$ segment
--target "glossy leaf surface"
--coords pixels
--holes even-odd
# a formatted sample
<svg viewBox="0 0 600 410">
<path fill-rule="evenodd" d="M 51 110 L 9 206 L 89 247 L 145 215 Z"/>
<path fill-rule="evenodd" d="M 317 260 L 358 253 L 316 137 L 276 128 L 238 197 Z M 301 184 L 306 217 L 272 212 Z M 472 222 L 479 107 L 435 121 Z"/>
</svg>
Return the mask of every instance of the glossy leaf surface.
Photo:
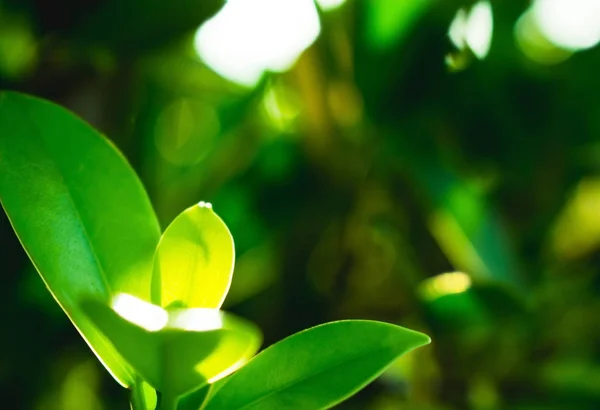
<svg viewBox="0 0 600 410">
<path fill-rule="evenodd" d="M 219 308 L 224 300 L 231 283 L 234 264 L 234 243 L 228 228 L 207 203 L 202 202 L 181 213 L 169 226 L 164 233 L 157 249 L 154 262 L 153 291 L 153 302 L 165 306 L 172 306 L 200 308 Z"/>
<path fill-rule="evenodd" d="M 160 392 L 167 393 L 170 397 L 182 395 L 204 384 L 218 380 L 236 369 L 256 353 L 261 341 L 260 331 L 251 323 L 220 311 L 211 309 L 179 309 L 168 312 L 153 305 L 135 305 L 131 315 L 114 305 L 114 309 L 105 304 L 90 300 L 83 307 L 90 317 L 112 342 L 119 352 L 144 379 Z"/>
<path fill-rule="evenodd" d="M 362 320 L 333 322 L 312 328 L 291 336 L 265 350 L 233 375 L 211 399 L 205 409 L 209 410 L 232 409 L 243 410 L 290 409 L 322 409 L 331 407 L 350 396 L 377 377 L 399 356 L 415 348 L 429 343 L 430 339 L 424 334 L 386 323 Z"/>
<path fill-rule="evenodd" d="M 156 218 L 143 186 L 125 159 L 112 144 L 86 123 L 63 108 L 43 100 L 11 92 L 1 92 L 0 100 L 0 200 L 18 237 L 50 291 L 105 366 L 121 384 L 129 386 L 133 381 L 131 370 L 118 356 L 111 346 L 79 308 L 84 297 L 107 301 L 115 291 L 127 292 L 142 298 L 149 298 L 152 256 L 161 233 Z"/>
</svg>

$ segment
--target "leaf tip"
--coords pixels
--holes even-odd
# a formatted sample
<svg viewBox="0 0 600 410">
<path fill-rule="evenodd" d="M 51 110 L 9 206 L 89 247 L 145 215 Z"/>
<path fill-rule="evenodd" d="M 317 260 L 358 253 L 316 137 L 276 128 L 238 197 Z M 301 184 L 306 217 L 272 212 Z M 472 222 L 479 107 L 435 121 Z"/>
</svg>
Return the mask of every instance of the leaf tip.
<svg viewBox="0 0 600 410">
<path fill-rule="evenodd" d="M 432 341 L 431 337 L 425 334 L 421 333 L 422 337 L 422 342 L 421 346 L 424 346 L 430 344 Z"/>
<path fill-rule="evenodd" d="M 432 340 L 429 336 L 423 333 L 415 331 L 413 331 L 414 339 L 414 349 L 425 346 L 430 344 Z"/>
<path fill-rule="evenodd" d="M 397 336 L 401 339 L 409 343 L 410 347 L 409 351 L 415 349 L 428 345 L 432 342 L 431 338 L 426 334 L 421 332 L 403 327 L 401 326 L 393 325 L 398 331 Z"/>
</svg>

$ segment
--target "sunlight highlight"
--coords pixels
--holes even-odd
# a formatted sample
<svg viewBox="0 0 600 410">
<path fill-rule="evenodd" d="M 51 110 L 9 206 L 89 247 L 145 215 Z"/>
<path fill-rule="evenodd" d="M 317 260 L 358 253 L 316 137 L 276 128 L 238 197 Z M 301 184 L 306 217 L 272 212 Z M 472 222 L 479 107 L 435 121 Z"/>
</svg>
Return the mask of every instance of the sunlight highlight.
<svg viewBox="0 0 600 410">
<path fill-rule="evenodd" d="M 163 329 L 167 324 L 169 320 L 169 315 L 165 310 L 157 306 L 137 298 L 131 295 L 122 293 L 115 296 L 112 301 L 112 309 L 125 319 L 151 332 L 157 331 Z"/>
<path fill-rule="evenodd" d="M 600 1 L 596 0 L 536 0 L 532 7 L 533 18 L 543 35 L 551 42 L 557 46 L 566 50 L 576 51 L 593 47 L 600 42 Z"/>
<path fill-rule="evenodd" d="M 279 0 L 229 0 L 219 13 L 202 25 L 198 30 L 195 37 L 195 47 L 198 54 L 208 66 L 224 77 L 241 85 L 254 86 L 266 71 L 284 72 L 292 66 L 303 51 L 313 43 L 320 33 L 320 22 L 314 2 L 310 0 L 287 0 L 283 2 Z"/>
<path fill-rule="evenodd" d="M 488 1 L 480 1 L 471 9 L 466 28 L 466 41 L 468 45 L 474 53 L 480 60 L 486 57 L 490 48 L 493 30 L 493 16 L 491 6 Z"/>
<path fill-rule="evenodd" d="M 211 384 L 231 374 L 245 365 L 249 360 L 250 359 L 244 358 L 243 358 L 230 367 L 226 369 L 220 373 L 207 380 L 208 383 Z"/>
<path fill-rule="evenodd" d="M 192 331 L 208 331 L 220 329 L 223 327 L 223 320 L 221 312 L 217 309 L 199 308 L 191 308 L 171 311 L 168 321 L 168 326 L 174 328 Z"/>
</svg>

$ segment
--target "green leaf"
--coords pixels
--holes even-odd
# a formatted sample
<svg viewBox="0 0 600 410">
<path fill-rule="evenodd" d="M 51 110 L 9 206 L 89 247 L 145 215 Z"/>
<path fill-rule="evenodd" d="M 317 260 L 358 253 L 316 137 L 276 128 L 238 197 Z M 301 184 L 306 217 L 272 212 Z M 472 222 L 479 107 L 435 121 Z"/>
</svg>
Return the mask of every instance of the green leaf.
<svg viewBox="0 0 600 410">
<path fill-rule="evenodd" d="M 396 359 L 403 354 L 430 341 L 428 336 L 405 328 L 381 322 L 354 320 L 328 323 L 301 332 L 287 338 L 263 351 L 246 365 L 231 376 L 223 386 L 210 400 L 204 410 L 234 409 L 239 410 L 280 409 L 321 409 L 331 407 L 347 398 L 375 379 Z"/>
<path fill-rule="evenodd" d="M 260 331 L 251 323 L 215 309 L 179 309 L 168 311 L 127 295 L 119 295 L 113 301 L 113 307 L 93 300 L 84 303 L 83 308 L 90 317 L 112 342 L 119 352 L 144 379 L 164 396 L 175 397 L 189 392 L 207 383 L 211 383 L 231 373 L 256 353 L 261 341 Z"/>
<path fill-rule="evenodd" d="M 194 307 L 199 308 L 220 308 L 225 298 L 231 283 L 235 258 L 233 239 L 226 225 L 214 212 L 210 204 L 201 202 L 184 211 L 172 222 L 164 233 L 156 251 L 154 263 L 154 273 L 152 283 L 153 302 L 162 306 Z"/>
<path fill-rule="evenodd" d="M 153 254 L 160 235 L 159 226 L 144 188 L 129 164 L 112 144 L 86 123 L 63 108 L 43 100 L 11 92 L 1 92 L 0 100 L 0 200 L 17 235 L 48 288 L 103 364 L 122 385 L 131 386 L 135 375 L 81 310 L 80 304 L 84 297 L 107 301 L 117 291 L 126 292 L 142 298 L 149 298 Z"/>
</svg>

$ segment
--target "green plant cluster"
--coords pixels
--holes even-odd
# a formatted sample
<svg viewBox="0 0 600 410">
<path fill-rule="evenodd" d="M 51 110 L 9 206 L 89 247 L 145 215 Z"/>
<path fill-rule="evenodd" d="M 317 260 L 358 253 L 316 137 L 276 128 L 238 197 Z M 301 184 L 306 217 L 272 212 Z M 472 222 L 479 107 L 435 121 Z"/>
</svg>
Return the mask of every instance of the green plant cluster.
<svg viewBox="0 0 600 410">
<path fill-rule="evenodd" d="M 246 365 L 259 348 L 262 333 L 252 324 L 219 310 L 230 287 L 234 262 L 234 243 L 226 225 L 214 212 L 210 203 L 201 202 L 180 214 L 159 238 L 158 222 L 140 181 L 119 152 L 97 132 L 67 111 L 50 103 L 15 93 L 2 92 L 0 96 L 0 127 L 4 130 L 0 139 L 0 201 L 26 251 L 52 294 L 105 367 L 120 384 L 132 390 L 132 410 L 223 409 L 318 409 L 331 407 L 363 387 L 386 369 L 399 356 L 430 341 L 426 335 L 400 327 L 375 321 L 338 321 L 308 329 L 271 346 Z"/>
</svg>

